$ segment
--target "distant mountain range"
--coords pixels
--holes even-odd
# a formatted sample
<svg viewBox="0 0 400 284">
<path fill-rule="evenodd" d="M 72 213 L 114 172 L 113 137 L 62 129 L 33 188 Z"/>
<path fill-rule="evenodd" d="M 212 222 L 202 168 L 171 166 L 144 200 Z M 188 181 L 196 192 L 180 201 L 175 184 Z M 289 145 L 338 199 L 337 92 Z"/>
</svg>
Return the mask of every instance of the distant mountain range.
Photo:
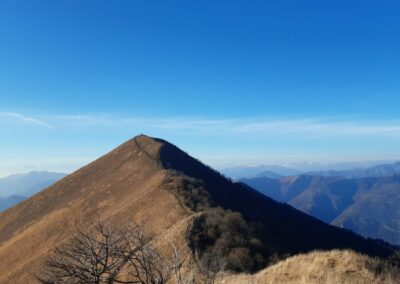
<svg viewBox="0 0 400 284">
<path fill-rule="evenodd" d="M 379 238 L 395 244 L 400 244 L 400 175 L 380 177 L 354 178 L 350 179 L 338 176 L 322 176 L 300 175 L 292 177 L 282 177 L 278 179 L 273 179 L 266 177 L 243 179 L 241 181 L 269 197 L 281 202 L 285 202 L 302 211 L 330 224 L 349 229 L 366 237 Z M 386 175 L 392 173 L 396 166 L 390 167 L 383 166 L 356 172 L 361 176 L 365 174 Z M 356 171 L 354 171 L 350 176 L 355 175 Z"/>
<path fill-rule="evenodd" d="M 17 174 L 6 177 L 0 179 L 0 212 L 18 203 L 52 184 L 66 176 L 66 174 L 62 173 L 49 172 L 45 171 L 34 171 L 27 173 L 21 174 Z"/>
<path fill-rule="evenodd" d="M 13 206 L 24 200 L 27 197 L 22 196 L 12 195 L 12 196 L 0 198 L 0 212 L 7 209 L 8 208 Z"/>
<path fill-rule="evenodd" d="M 298 175 L 302 173 L 302 171 L 281 166 L 275 165 L 264 165 L 260 166 L 249 167 L 245 166 L 239 166 L 221 169 L 221 172 L 228 177 L 234 179 L 247 178 L 245 177 L 267 176 L 273 178 L 278 178 L 282 176 L 289 176 Z"/>
<path fill-rule="evenodd" d="M 341 167 L 346 169 L 331 169 L 309 170 L 303 169 L 303 170 L 285 167 L 284 166 L 268 165 L 256 166 L 252 167 L 240 166 L 221 169 L 221 172 L 225 175 L 236 180 L 244 178 L 264 177 L 273 178 L 279 178 L 287 176 L 296 176 L 302 174 L 315 176 L 334 177 L 358 178 L 371 177 L 380 177 L 396 175 L 400 175 L 400 162 L 393 162 L 395 163 L 380 164 L 367 167 L 360 167 L 359 164 L 354 164 L 359 166 L 351 168 L 347 168 L 353 164 L 338 165 L 332 165 L 332 167 Z M 368 162 L 365 164 L 368 165 L 372 163 Z M 323 168 L 327 166 L 319 166 Z"/>
<path fill-rule="evenodd" d="M 350 178 L 378 177 L 383 177 L 387 176 L 400 175 L 400 161 L 392 164 L 387 164 L 377 165 L 372 167 L 366 168 L 359 168 L 348 170 L 340 170 L 342 171 L 334 170 L 320 171 L 308 172 L 307 174 L 311 175 L 326 176 L 334 176 Z"/>
</svg>

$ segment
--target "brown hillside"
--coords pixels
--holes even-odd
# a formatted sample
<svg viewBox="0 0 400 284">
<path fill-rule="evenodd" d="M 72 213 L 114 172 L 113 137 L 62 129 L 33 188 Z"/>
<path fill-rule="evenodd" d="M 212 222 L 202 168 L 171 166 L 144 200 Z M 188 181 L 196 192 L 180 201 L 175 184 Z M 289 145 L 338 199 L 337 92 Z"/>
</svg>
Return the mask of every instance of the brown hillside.
<svg viewBox="0 0 400 284">
<path fill-rule="evenodd" d="M 163 189 L 163 182 L 166 172 L 162 170 L 158 162 L 149 155 L 157 155 L 162 144 L 145 136 L 140 136 L 127 142 L 103 157 L 67 177 L 47 189 L 0 215 L 0 283 L 32 283 L 32 273 L 36 272 L 43 258 L 55 247 L 69 237 L 83 221 L 89 219 L 100 219 L 110 221 L 125 219 L 130 217 L 137 222 L 144 222 L 146 231 L 153 236 L 161 236 L 167 231 L 181 226 L 192 213 L 182 208 L 175 197 Z"/>
</svg>

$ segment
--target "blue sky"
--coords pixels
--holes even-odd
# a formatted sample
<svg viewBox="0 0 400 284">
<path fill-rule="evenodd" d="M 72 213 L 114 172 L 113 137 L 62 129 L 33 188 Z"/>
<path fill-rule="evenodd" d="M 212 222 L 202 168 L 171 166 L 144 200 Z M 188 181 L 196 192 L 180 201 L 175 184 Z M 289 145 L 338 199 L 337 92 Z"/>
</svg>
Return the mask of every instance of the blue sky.
<svg viewBox="0 0 400 284">
<path fill-rule="evenodd" d="M 133 136 L 143 133 L 167 139 L 208 163 L 218 167 L 235 164 L 283 164 L 312 161 L 330 163 L 341 161 L 386 160 L 400 159 L 400 123 L 399 107 L 400 99 L 400 3 L 394 0 L 368 1 L 283 1 L 72 1 L 3 0 L 0 7 L 0 175 L 36 169 L 69 171 L 88 162 Z"/>
</svg>

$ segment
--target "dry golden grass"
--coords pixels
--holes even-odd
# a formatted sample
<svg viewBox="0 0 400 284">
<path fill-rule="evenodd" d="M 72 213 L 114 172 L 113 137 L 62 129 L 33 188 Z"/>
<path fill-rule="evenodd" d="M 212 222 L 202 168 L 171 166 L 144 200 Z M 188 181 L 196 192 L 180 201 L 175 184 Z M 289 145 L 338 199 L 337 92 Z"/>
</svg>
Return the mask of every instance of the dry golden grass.
<svg viewBox="0 0 400 284">
<path fill-rule="evenodd" d="M 86 221 L 90 219 L 113 223 L 122 223 L 132 221 L 145 224 L 145 231 L 153 237 L 158 246 L 164 251 L 168 250 L 169 242 L 165 236 L 169 236 L 185 253 L 185 257 L 189 257 L 184 239 L 180 235 L 184 236 L 188 221 L 194 213 L 187 209 L 182 207 L 175 197 L 164 188 L 164 179 L 167 173 L 157 162 L 147 155 L 157 156 L 162 144 L 144 135 L 137 138 L 140 148 L 134 140 L 129 141 L 96 161 L 68 176 L 56 184 L 14 207 L 0 214 L 0 283 L 35 283 L 33 276 L 40 270 L 43 259 L 58 245 L 65 241 Z"/>
<path fill-rule="evenodd" d="M 400 275 L 385 265 L 383 261 L 353 252 L 346 250 L 342 251 L 336 250 L 324 252 L 318 251 L 294 256 L 280 262 L 256 274 L 252 275 L 221 276 L 218 283 L 231 284 L 241 284 L 245 283 L 252 284 L 274 284 L 278 283 L 297 284 L 318 284 L 322 283 L 331 284 L 396 284 L 400 283 Z"/>
</svg>

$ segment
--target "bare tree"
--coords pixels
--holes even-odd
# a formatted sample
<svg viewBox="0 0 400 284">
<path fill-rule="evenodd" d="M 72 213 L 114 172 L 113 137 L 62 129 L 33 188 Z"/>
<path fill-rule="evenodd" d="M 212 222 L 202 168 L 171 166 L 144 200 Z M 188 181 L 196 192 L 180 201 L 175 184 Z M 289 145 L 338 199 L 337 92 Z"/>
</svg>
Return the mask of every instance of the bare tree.
<svg viewBox="0 0 400 284">
<path fill-rule="evenodd" d="M 208 284 L 214 284 L 218 273 L 225 270 L 226 266 L 226 259 L 221 255 L 223 254 L 219 253 L 215 250 L 211 249 L 202 254 L 197 256 L 199 269 L 204 279 L 204 282 Z"/>
<path fill-rule="evenodd" d="M 165 283 L 168 276 L 168 270 L 165 266 L 162 258 L 150 244 L 149 239 L 145 237 L 142 227 L 135 224 L 123 229 L 119 229 L 110 227 L 98 222 L 89 229 L 82 230 L 69 241 L 55 250 L 51 257 L 47 259 L 42 273 L 37 278 L 42 284 L 74 283 L 81 284 L 101 284 L 124 283 L 153 284 L 160 284 Z"/>
<path fill-rule="evenodd" d="M 169 241 L 171 245 L 172 251 L 170 263 L 170 268 L 171 272 L 174 276 L 176 284 L 194 284 L 195 282 L 193 272 L 193 267 L 190 265 L 185 265 L 181 255 L 181 252 L 174 243 L 170 240 Z"/>
<path fill-rule="evenodd" d="M 114 279 L 115 282 L 120 283 L 144 283 L 158 284 L 165 283 L 169 275 L 169 267 L 165 264 L 166 262 L 156 250 L 149 243 L 149 239 L 145 237 L 143 230 L 140 226 L 130 226 L 121 234 L 123 246 L 119 248 L 119 258 L 123 259 L 129 269 L 130 278 L 134 279 L 138 282 L 122 282 Z"/>
</svg>

